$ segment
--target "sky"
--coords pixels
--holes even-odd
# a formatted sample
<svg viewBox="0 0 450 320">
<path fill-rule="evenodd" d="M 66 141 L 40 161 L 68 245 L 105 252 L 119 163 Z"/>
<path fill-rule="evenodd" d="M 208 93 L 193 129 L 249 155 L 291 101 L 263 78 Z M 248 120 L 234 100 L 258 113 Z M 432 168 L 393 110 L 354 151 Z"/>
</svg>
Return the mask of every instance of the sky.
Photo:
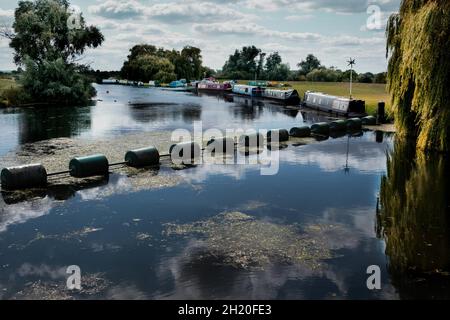
<svg viewBox="0 0 450 320">
<path fill-rule="evenodd" d="M 98 26 L 106 37 L 102 47 L 92 50 L 88 50 L 84 56 L 82 62 L 90 65 L 93 69 L 108 70 L 119 70 L 133 45 L 146 43 L 169 49 L 175 48 L 179 50 L 188 45 L 199 47 L 202 51 L 204 64 L 214 69 L 221 69 L 228 57 L 236 49 L 248 45 L 255 45 L 266 53 L 279 52 L 284 62 L 289 63 L 292 69 L 297 69 L 296 65 L 310 53 L 316 55 L 326 67 L 334 66 L 346 70 L 349 57 L 357 59 L 355 69 L 359 72 L 382 72 L 386 70 L 385 28 L 387 16 L 399 10 L 400 0 L 206 0 L 179 0 L 175 1 L 145 0 L 71 0 L 73 8 L 82 12 L 88 24 Z M 0 25 L 11 24 L 18 1 L 12 0 L 0 0 Z M 0 70 L 12 70 L 16 68 L 12 61 L 12 52 L 6 39 L 0 39 Z"/>
</svg>

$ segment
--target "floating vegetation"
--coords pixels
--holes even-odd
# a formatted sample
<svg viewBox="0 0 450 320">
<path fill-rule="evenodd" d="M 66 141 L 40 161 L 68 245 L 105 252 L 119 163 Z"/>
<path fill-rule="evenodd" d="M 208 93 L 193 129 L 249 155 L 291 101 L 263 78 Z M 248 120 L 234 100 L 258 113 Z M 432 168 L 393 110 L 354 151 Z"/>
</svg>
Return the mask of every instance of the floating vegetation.
<svg viewBox="0 0 450 320">
<path fill-rule="evenodd" d="M 70 290 L 66 287 L 66 283 L 62 280 L 45 282 L 40 280 L 32 283 L 28 283 L 24 289 L 16 293 L 12 298 L 15 300 L 64 300 L 87 299 L 97 298 L 100 294 L 101 296 L 111 284 L 108 280 L 103 277 L 103 274 L 82 274 L 82 286 L 81 290 Z"/>
<path fill-rule="evenodd" d="M 283 225 L 257 219 L 240 212 L 226 212 L 206 220 L 184 225 L 166 224 L 166 235 L 192 236 L 197 235 L 204 244 L 205 254 L 199 256 L 207 259 L 211 256 L 221 260 L 224 264 L 243 269 L 264 269 L 267 265 L 275 263 L 304 265 L 312 269 L 321 268 L 323 260 L 332 258 L 332 254 L 321 234 L 331 226 L 306 227 L 303 231 L 295 225 Z"/>
</svg>

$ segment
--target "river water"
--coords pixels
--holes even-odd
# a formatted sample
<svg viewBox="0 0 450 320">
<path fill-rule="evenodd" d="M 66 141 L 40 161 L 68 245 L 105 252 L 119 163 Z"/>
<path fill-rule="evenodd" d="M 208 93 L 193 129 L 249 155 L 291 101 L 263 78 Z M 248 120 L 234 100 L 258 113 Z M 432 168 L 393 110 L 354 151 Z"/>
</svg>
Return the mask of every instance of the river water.
<svg viewBox="0 0 450 320">
<path fill-rule="evenodd" d="M 158 168 L 142 173 L 147 181 L 136 186 L 136 175 L 126 171 L 112 171 L 108 179 L 97 179 L 76 187 L 65 185 L 16 197 L 3 190 L 0 199 L 0 299 L 343 299 L 380 299 L 449 298 L 449 275 L 449 174 L 447 159 L 416 154 L 409 144 L 399 141 L 391 134 L 366 131 L 309 143 L 291 143 L 279 152 L 279 172 L 275 175 L 262 175 L 258 164 L 205 164 L 179 169 L 164 163 Z M 115 151 L 114 143 L 147 144 L 154 144 L 152 134 L 180 129 L 192 130 L 194 122 L 201 121 L 203 129 L 259 129 L 288 128 L 328 119 L 313 112 L 247 100 L 242 98 L 226 99 L 214 96 L 198 96 L 188 93 L 119 86 L 97 86 L 98 102 L 91 107 L 6 110 L 0 112 L 1 141 L 0 150 L 0 168 L 20 158 L 22 163 L 35 158 L 23 150 L 38 150 L 41 145 L 92 143 L 95 148 Z M 67 266 L 80 266 L 82 291 L 66 289 Z M 368 290 L 368 266 L 379 266 L 381 290 Z M 58 152 L 45 154 L 48 164 L 59 161 Z"/>
</svg>

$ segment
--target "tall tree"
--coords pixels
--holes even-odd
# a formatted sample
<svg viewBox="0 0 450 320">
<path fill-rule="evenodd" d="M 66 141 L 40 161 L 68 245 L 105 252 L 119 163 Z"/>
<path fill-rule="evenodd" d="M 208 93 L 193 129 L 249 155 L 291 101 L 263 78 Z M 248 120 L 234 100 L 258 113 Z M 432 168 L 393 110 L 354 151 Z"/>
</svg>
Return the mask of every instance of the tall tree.
<svg viewBox="0 0 450 320">
<path fill-rule="evenodd" d="M 240 50 L 235 50 L 234 54 L 230 55 L 228 59 L 223 68 L 223 75 L 228 78 L 239 79 L 252 79 L 256 76 L 258 77 L 262 70 L 263 62 L 264 55 L 261 55 L 262 51 L 254 46 L 247 46 L 249 47 L 244 47 Z"/>
<path fill-rule="evenodd" d="M 76 15 L 76 25 L 70 25 L 74 13 L 70 8 L 68 0 L 38 0 L 34 1 L 20 1 L 15 12 L 15 20 L 13 24 L 13 30 L 10 34 L 10 47 L 15 50 L 14 60 L 17 65 L 26 67 L 23 77 L 21 81 L 24 90 L 30 95 L 33 102 L 49 102 L 69 104 L 84 104 L 94 95 L 95 91 L 87 78 L 80 74 L 80 66 L 74 62 L 85 52 L 86 48 L 95 48 L 101 45 L 104 39 L 99 29 L 93 26 L 87 26 L 82 13 Z"/>
<path fill-rule="evenodd" d="M 321 63 L 319 59 L 315 56 L 313 54 L 309 54 L 306 58 L 306 59 L 301 61 L 297 66 L 300 68 L 300 74 L 305 75 L 306 75 L 312 71 L 321 67 Z"/>
<path fill-rule="evenodd" d="M 387 32 L 387 52 L 390 57 L 388 69 L 388 87 L 392 101 L 392 109 L 399 135 L 417 138 L 417 148 L 424 150 L 436 150 L 446 152 L 450 151 L 450 47 L 450 2 L 446 0 L 403 0 L 398 14 L 392 15 L 388 21 Z"/>
</svg>

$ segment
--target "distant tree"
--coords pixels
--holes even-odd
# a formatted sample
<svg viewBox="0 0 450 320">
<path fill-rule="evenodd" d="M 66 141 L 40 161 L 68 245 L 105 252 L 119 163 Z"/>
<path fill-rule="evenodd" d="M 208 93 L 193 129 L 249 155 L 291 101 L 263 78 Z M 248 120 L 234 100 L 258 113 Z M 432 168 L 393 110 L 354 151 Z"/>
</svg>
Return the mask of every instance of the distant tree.
<svg viewBox="0 0 450 320">
<path fill-rule="evenodd" d="M 313 54 L 309 54 L 306 58 L 307 59 L 303 60 L 297 65 L 300 69 L 299 71 L 300 75 L 306 75 L 312 71 L 316 69 L 320 69 L 322 67 L 321 64 L 320 60 L 315 56 Z"/>
<path fill-rule="evenodd" d="M 374 82 L 376 83 L 385 84 L 387 81 L 387 73 L 385 72 L 381 72 L 383 73 L 379 73 L 375 75 Z"/>
<path fill-rule="evenodd" d="M 201 78 L 203 71 L 201 51 L 198 47 L 187 46 L 180 52 L 176 50 L 166 50 L 163 48 L 156 48 L 155 46 L 147 44 L 139 44 L 130 49 L 130 53 L 121 70 L 122 77 L 134 81 L 139 81 L 160 80 L 156 76 L 159 72 L 159 77 L 166 80 L 175 78 L 191 80 Z"/>
<path fill-rule="evenodd" d="M 367 72 L 369 73 L 360 74 L 358 78 L 358 81 L 361 83 L 373 83 L 375 77 L 373 73 Z"/>
<path fill-rule="evenodd" d="M 102 44 L 104 38 L 99 29 L 93 26 L 87 26 L 82 14 L 78 14 L 77 27 L 69 28 L 70 17 L 75 13 L 71 11 L 68 0 L 37 0 L 35 1 L 20 1 L 15 11 L 15 20 L 13 24 L 13 32 L 9 33 L 10 47 L 15 50 L 14 61 L 18 66 L 26 66 L 22 82 L 23 89 L 28 93 L 34 102 L 51 102 L 69 104 L 86 104 L 95 93 L 87 78 L 80 74 L 81 66 L 76 64 L 77 59 L 85 52 L 86 48 L 96 48 Z"/>
<path fill-rule="evenodd" d="M 265 78 L 268 80 L 285 81 L 289 79 L 290 73 L 290 68 L 288 64 L 283 64 L 282 59 L 278 52 L 274 52 L 267 57 L 265 68 Z"/>
<path fill-rule="evenodd" d="M 342 81 L 347 82 L 351 81 L 350 80 L 350 76 L 351 72 L 352 72 L 352 75 L 353 81 L 357 80 L 359 77 L 359 75 L 355 70 L 351 71 L 350 69 L 345 71 L 344 70 L 342 77 Z"/>
<path fill-rule="evenodd" d="M 316 69 L 312 71 L 306 75 L 306 79 L 309 81 L 328 82 L 338 82 L 342 81 L 343 76 L 342 72 L 343 71 L 324 68 L 319 68 L 321 69 Z"/>
<path fill-rule="evenodd" d="M 263 64 L 262 59 L 265 55 L 262 55 L 262 51 L 254 46 L 247 46 L 249 47 L 244 47 L 240 50 L 235 50 L 234 54 L 230 55 L 223 68 L 222 73 L 224 77 L 235 79 L 252 79 L 261 75 L 261 67 Z"/>
<path fill-rule="evenodd" d="M 265 64 L 266 71 L 270 72 L 274 69 L 278 67 L 282 62 L 282 59 L 278 52 L 274 52 L 267 57 L 266 62 L 266 66 Z"/>
</svg>

